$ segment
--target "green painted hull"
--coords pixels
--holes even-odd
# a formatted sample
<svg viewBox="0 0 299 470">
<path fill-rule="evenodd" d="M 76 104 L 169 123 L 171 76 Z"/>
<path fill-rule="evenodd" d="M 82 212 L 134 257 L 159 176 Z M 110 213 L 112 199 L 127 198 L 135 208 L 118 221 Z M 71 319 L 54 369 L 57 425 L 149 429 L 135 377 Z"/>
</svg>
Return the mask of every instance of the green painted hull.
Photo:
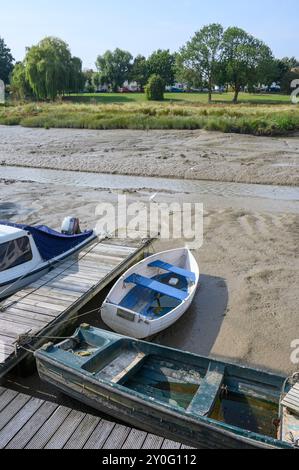
<svg viewBox="0 0 299 470">
<path fill-rule="evenodd" d="M 112 417 L 149 432 L 154 433 L 196 448 L 211 449 L 237 448 L 248 449 L 259 448 L 286 449 L 293 447 L 276 439 L 277 430 L 273 425 L 273 420 L 278 417 L 278 409 L 280 393 L 284 382 L 284 377 L 261 371 L 221 362 L 176 350 L 127 338 L 100 330 L 85 327 L 78 330 L 72 339 L 57 346 L 49 345 L 35 353 L 40 377 L 74 398 Z"/>
</svg>

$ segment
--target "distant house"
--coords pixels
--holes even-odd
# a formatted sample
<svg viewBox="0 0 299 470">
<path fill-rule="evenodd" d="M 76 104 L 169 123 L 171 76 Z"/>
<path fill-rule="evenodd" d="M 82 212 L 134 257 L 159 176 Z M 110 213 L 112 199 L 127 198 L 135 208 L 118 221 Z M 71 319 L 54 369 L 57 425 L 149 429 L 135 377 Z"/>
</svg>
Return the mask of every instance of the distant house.
<svg viewBox="0 0 299 470">
<path fill-rule="evenodd" d="M 124 82 L 123 86 L 120 91 L 137 92 L 141 91 L 140 90 L 140 88 L 137 82 L 135 81 L 129 82 L 128 80 Z"/>
<path fill-rule="evenodd" d="M 292 72 L 297 73 L 299 74 L 299 65 L 297 66 L 291 70 Z"/>
</svg>

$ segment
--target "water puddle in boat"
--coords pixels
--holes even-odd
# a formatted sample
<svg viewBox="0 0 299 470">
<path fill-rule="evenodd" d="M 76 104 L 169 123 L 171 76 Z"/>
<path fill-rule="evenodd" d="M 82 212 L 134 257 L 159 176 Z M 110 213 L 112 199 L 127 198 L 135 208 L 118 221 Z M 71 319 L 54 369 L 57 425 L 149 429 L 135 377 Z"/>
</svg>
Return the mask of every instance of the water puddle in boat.
<svg viewBox="0 0 299 470">
<path fill-rule="evenodd" d="M 200 373 L 191 369 L 186 371 L 186 365 L 167 363 L 162 358 L 149 356 L 142 366 L 128 381 L 123 384 L 126 388 L 139 392 L 147 397 L 173 406 L 182 408 L 186 410 L 190 405 L 199 388 L 201 378 Z"/>
<path fill-rule="evenodd" d="M 47 184 L 68 185 L 79 187 L 86 187 L 100 189 L 127 190 L 138 190 L 161 191 L 161 188 L 167 192 L 211 195 L 225 197 L 252 197 L 286 201 L 299 201 L 299 188 L 290 186 L 259 185 L 255 184 L 233 183 L 213 181 L 191 180 L 150 177 L 129 176 L 70 171 L 53 170 L 32 168 L 14 167 L 1 167 L 1 177 L 18 181 L 30 181 Z"/>
<path fill-rule="evenodd" d="M 218 400 L 210 418 L 217 421 L 221 422 L 253 432 L 275 438 L 277 438 L 277 429 L 273 422 L 278 416 L 278 405 L 242 395 L 229 393 L 229 397 Z"/>
</svg>

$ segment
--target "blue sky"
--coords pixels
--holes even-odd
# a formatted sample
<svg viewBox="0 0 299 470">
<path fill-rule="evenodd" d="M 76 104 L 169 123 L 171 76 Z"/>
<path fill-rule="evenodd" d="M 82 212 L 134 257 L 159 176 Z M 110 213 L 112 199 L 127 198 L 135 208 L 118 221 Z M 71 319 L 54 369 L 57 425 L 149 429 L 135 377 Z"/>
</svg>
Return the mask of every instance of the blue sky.
<svg viewBox="0 0 299 470">
<path fill-rule="evenodd" d="M 12 50 L 17 61 L 23 59 L 26 46 L 31 46 L 47 35 L 55 35 L 68 42 L 74 55 L 81 57 L 85 67 L 93 67 L 98 54 L 102 53 L 107 49 L 118 47 L 128 50 L 134 55 L 140 53 L 147 55 L 157 48 L 168 48 L 175 51 L 187 41 L 193 33 L 204 25 L 213 22 L 220 22 L 226 27 L 232 25 L 238 25 L 268 43 L 277 57 L 299 55 L 298 0 L 286 0 L 282 3 L 271 0 L 149 0 L 115 0 L 109 1 L 83 0 L 38 0 L 13 0 L 9 2 L 0 0 L 0 34 Z"/>
</svg>

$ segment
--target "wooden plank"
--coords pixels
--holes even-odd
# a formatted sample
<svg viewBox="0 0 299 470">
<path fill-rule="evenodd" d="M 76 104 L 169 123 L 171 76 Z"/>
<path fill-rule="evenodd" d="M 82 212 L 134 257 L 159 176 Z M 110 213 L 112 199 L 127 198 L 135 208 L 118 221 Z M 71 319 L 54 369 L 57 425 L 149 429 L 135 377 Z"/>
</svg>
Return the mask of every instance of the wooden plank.
<svg viewBox="0 0 299 470">
<path fill-rule="evenodd" d="M 144 443 L 142 447 L 142 449 L 148 450 L 155 449 L 161 449 L 164 439 L 165 438 L 159 437 L 157 436 L 152 434 L 148 434 Z"/>
<path fill-rule="evenodd" d="M 10 337 L 10 336 L 14 337 L 17 334 L 22 334 L 29 331 L 28 327 L 25 325 L 21 325 L 16 323 L 12 323 L 3 319 L 0 316 L 0 330 L 2 335 Z"/>
<path fill-rule="evenodd" d="M 51 284 L 51 286 L 48 284 L 40 286 L 39 283 L 35 283 L 31 285 L 38 291 L 45 291 L 51 293 L 53 293 L 53 295 L 58 295 L 62 294 L 71 298 L 77 299 L 79 295 L 75 293 L 70 291 L 66 291 L 66 290 L 60 287 L 54 288 Z"/>
<path fill-rule="evenodd" d="M 83 250 L 80 257 L 76 256 L 69 258 L 62 263 L 57 265 L 53 270 L 34 283 L 10 298 L 6 303 L 6 310 L 0 313 L 0 318 L 4 323 L 0 324 L 0 342 L 2 339 L 3 347 L 0 351 L 0 377 L 4 376 L 7 372 L 29 353 L 20 349 L 15 356 L 14 349 L 15 340 L 19 334 L 23 334 L 31 330 L 32 335 L 50 335 L 57 326 L 60 318 L 64 320 L 71 314 L 73 310 L 82 308 L 94 295 L 98 293 L 138 258 L 149 243 L 148 241 L 112 240 L 104 242 L 103 246 L 96 244 Z M 13 317 L 13 322 L 9 317 Z"/>
<path fill-rule="evenodd" d="M 10 336 L 0 334 L 0 352 L 2 352 L 2 354 L 5 354 L 8 349 L 11 348 L 12 351 L 14 351 L 14 342 L 15 340 Z M 0 366 L 1 368 L 1 363 Z"/>
<path fill-rule="evenodd" d="M 5 427 L 1 429 L 0 436 L 0 449 L 3 449 L 13 438 L 28 421 L 38 410 L 42 405 L 43 401 L 38 399 L 32 398 L 23 407 L 14 417 L 13 419 L 9 421 Z"/>
<path fill-rule="evenodd" d="M 167 439 L 165 439 L 162 445 L 161 449 L 168 450 L 166 449 L 172 450 L 176 450 L 181 448 L 181 444 Z"/>
<path fill-rule="evenodd" d="M 129 434 L 122 448 L 123 449 L 133 449 L 138 450 L 136 449 L 141 449 L 144 443 L 148 433 L 134 429 L 132 429 Z"/>
<path fill-rule="evenodd" d="M 65 283 L 61 281 L 53 282 L 52 282 L 48 285 L 52 288 L 58 288 L 62 289 L 67 292 L 69 291 L 75 293 L 79 295 L 79 297 L 83 296 L 83 294 L 86 294 L 86 289 L 83 289 L 79 286 L 74 286 L 67 283 Z"/>
<path fill-rule="evenodd" d="M 117 376 L 112 379 L 112 383 L 118 384 L 130 371 L 136 367 L 145 359 L 146 355 L 147 354 L 141 353 L 139 353 L 136 357 L 130 364 L 130 365 L 121 371 Z"/>
<path fill-rule="evenodd" d="M 116 449 L 121 449 L 128 436 L 130 432 L 130 428 L 129 428 L 125 426 L 116 424 L 103 447 L 103 449 L 107 449 L 111 450 Z"/>
<path fill-rule="evenodd" d="M 21 301 L 20 301 L 13 305 L 13 308 L 23 309 L 27 311 L 29 310 L 29 311 L 37 313 L 41 315 L 45 315 L 56 318 L 57 314 L 57 310 L 53 309 L 49 306 L 45 305 L 38 305 L 34 302 L 30 302 L 30 299 L 25 299 Z M 8 312 L 11 310 L 9 308 L 5 310 Z"/>
<path fill-rule="evenodd" d="M 32 300 L 28 297 L 27 298 L 23 298 L 19 304 L 23 304 L 35 307 L 41 307 L 39 308 L 44 309 L 48 312 L 46 313 L 49 314 L 48 311 L 53 312 L 53 316 L 58 314 L 56 313 L 64 310 L 64 308 L 59 305 L 51 305 L 45 302 Z"/>
<path fill-rule="evenodd" d="M 283 400 L 282 401 L 282 405 L 287 408 L 296 413 L 299 413 L 299 384 L 295 384 L 290 390 Z"/>
<path fill-rule="evenodd" d="M 6 353 L 6 348 L 10 346 L 11 347 L 13 347 L 13 345 L 18 335 L 17 334 L 8 336 L 4 334 L 1 334 L 0 337 L 0 343 L 1 345 L 4 349 L 4 353 Z M 3 355 L 3 350 L 2 353 Z"/>
<path fill-rule="evenodd" d="M 54 314 L 51 310 L 51 312 L 47 312 L 43 309 L 18 302 L 19 303 L 13 304 L 4 312 L 10 314 L 11 312 L 16 314 L 20 316 L 25 316 L 25 318 L 33 318 L 31 319 L 39 318 L 43 320 L 52 321 L 52 320 L 56 315 L 56 311 Z M 0 316 L 3 315 L 1 311 Z"/>
<path fill-rule="evenodd" d="M 27 449 L 43 449 L 71 412 L 71 410 L 67 408 L 63 407 L 58 407 L 52 415 L 41 428 L 37 434 L 33 437 L 25 447 Z"/>
<path fill-rule="evenodd" d="M 47 295 L 42 294 L 41 289 L 40 291 L 30 294 L 30 301 L 39 302 L 45 302 L 48 304 L 52 304 L 60 307 L 67 307 L 73 303 L 73 299 L 63 299 L 60 297 L 53 296 Z M 20 296 L 20 300 L 22 300 L 22 296 Z"/>
<path fill-rule="evenodd" d="M 15 309 L 10 309 L 9 313 L 7 314 L 5 313 L 1 313 L 1 319 L 3 319 L 11 322 L 12 323 L 20 324 L 25 325 L 27 326 L 27 330 L 34 328 L 38 329 L 43 327 L 43 326 L 48 324 L 52 319 L 50 317 L 48 321 L 45 319 L 42 320 L 38 315 L 34 314 L 29 317 L 31 318 L 27 318 L 27 314 L 23 313 L 23 316 L 16 314 L 22 311 L 18 311 Z M 33 320 L 33 316 L 35 317 Z"/>
<path fill-rule="evenodd" d="M 87 442 L 93 432 L 100 421 L 100 418 L 90 415 L 86 415 L 81 422 L 64 447 L 64 449 L 68 449 L 73 450 L 78 449 L 82 449 Z"/>
<path fill-rule="evenodd" d="M 97 426 L 84 446 L 84 449 L 93 449 L 97 450 L 102 449 L 102 448 L 112 431 L 115 426 L 115 424 L 111 422 L 105 420 L 101 420 L 99 424 Z"/>
<path fill-rule="evenodd" d="M 47 286 L 51 286 L 56 284 L 59 283 L 67 284 L 69 283 L 75 286 L 79 285 L 80 289 L 83 285 L 85 289 L 86 288 L 90 288 L 90 286 L 95 284 L 98 282 L 86 279 L 82 280 L 80 278 L 76 277 L 76 275 L 68 273 L 63 273 L 65 274 L 60 275 L 53 280 L 49 279 L 49 284 L 48 282 Z"/>
<path fill-rule="evenodd" d="M 0 411 L 1 413 L 3 409 L 18 395 L 18 393 L 12 390 L 5 390 L 3 394 L 1 395 L 0 406 Z M 0 424 L 1 426 L 1 422 Z"/>
<path fill-rule="evenodd" d="M 30 397 L 22 394 L 17 394 L 17 396 L 1 411 L 0 416 L 0 432 L 7 424 L 24 406 L 30 399 Z"/>
<path fill-rule="evenodd" d="M 74 410 L 67 416 L 67 417 L 59 428 L 52 437 L 44 448 L 46 449 L 59 450 L 63 448 L 72 435 L 75 429 L 79 426 L 83 419 L 85 415 L 84 413 Z"/>
<path fill-rule="evenodd" d="M 58 407 L 58 405 L 52 403 L 44 402 L 40 409 L 39 408 L 38 413 L 35 413 L 27 423 L 14 437 L 5 448 L 9 449 L 23 449 L 29 442 L 39 431 L 44 424 L 50 417 L 55 411 Z"/>
</svg>

